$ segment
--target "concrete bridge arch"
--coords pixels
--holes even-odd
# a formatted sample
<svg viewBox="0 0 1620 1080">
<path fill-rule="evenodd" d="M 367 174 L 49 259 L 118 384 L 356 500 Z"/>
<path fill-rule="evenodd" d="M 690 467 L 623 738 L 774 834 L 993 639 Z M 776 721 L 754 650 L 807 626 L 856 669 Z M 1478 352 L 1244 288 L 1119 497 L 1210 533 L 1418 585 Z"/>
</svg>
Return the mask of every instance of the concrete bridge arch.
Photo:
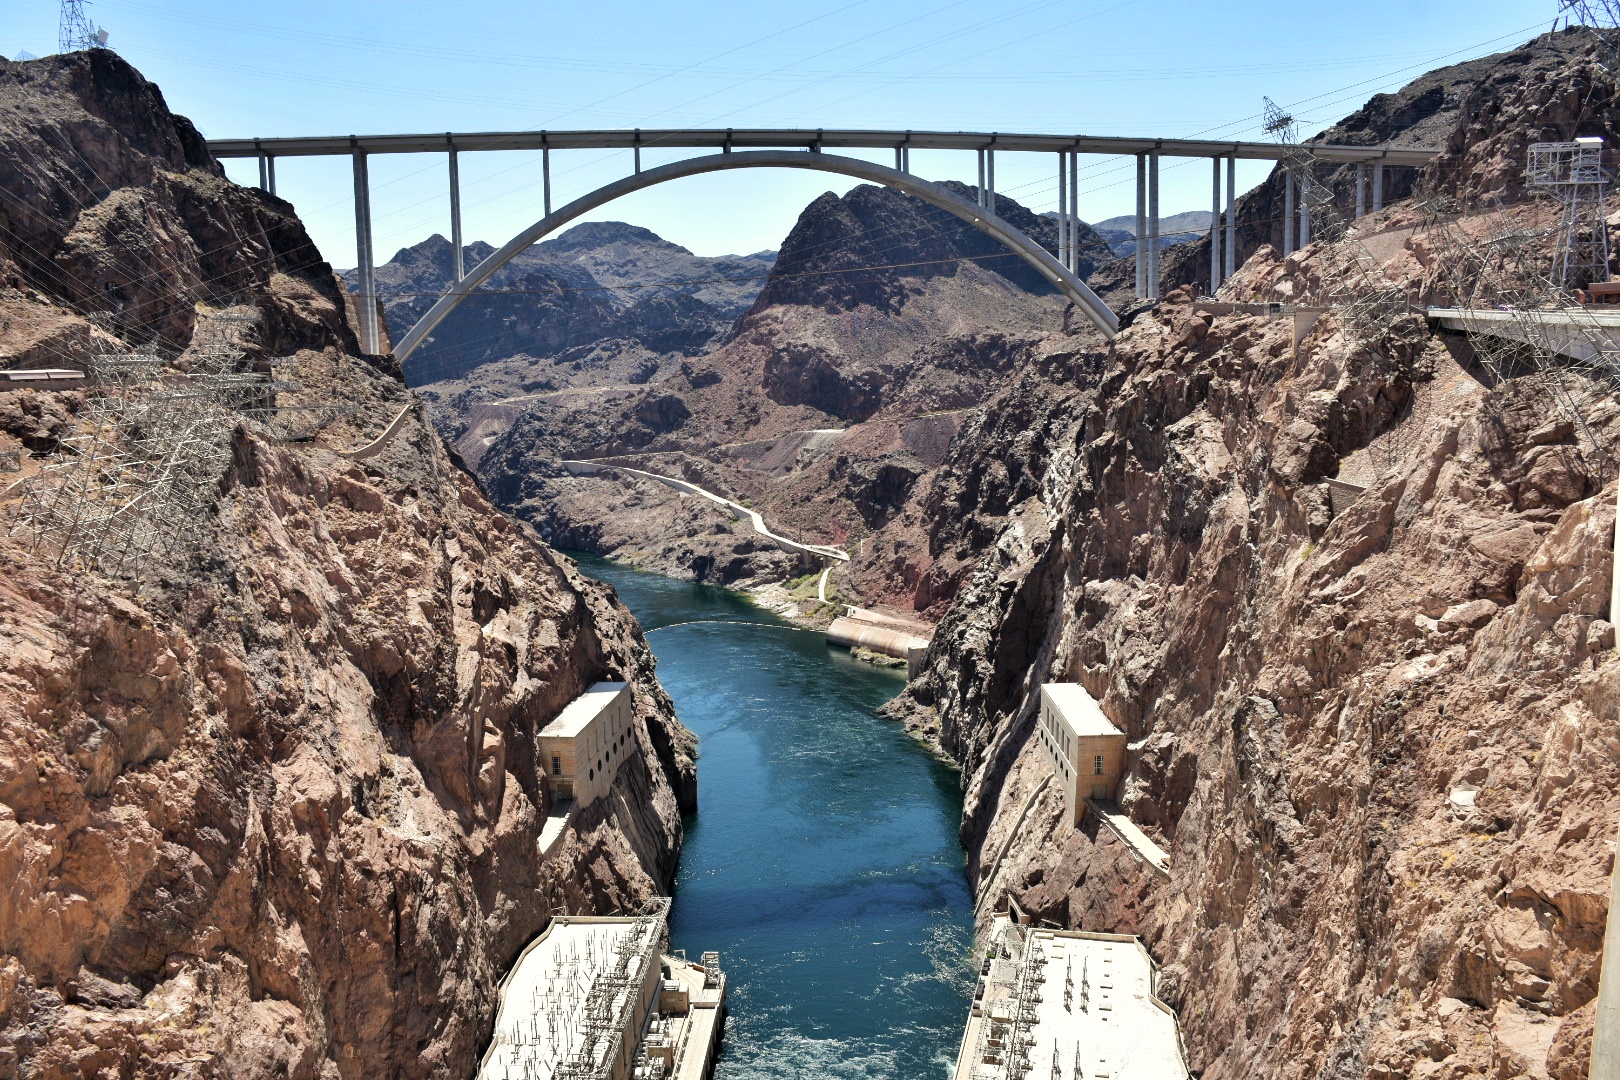
<svg viewBox="0 0 1620 1080">
<path fill-rule="evenodd" d="M 527 248 L 593 210 L 620 197 L 662 183 L 691 176 L 734 169 L 776 167 L 807 169 L 841 174 L 872 182 L 915 196 L 969 223 L 997 240 L 1030 265 L 1076 305 L 1111 341 L 1118 332 L 1118 318 L 1083 281 L 1030 237 L 989 210 L 957 196 L 944 187 L 903 171 L 859 159 L 810 151 L 761 150 L 719 153 L 680 161 L 640 171 L 584 195 L 540 219 L 482 261 L 446 292 L 397 343 L 395 353 L 402 365 L 443 319 L 505 264 Z"/>
</svg>

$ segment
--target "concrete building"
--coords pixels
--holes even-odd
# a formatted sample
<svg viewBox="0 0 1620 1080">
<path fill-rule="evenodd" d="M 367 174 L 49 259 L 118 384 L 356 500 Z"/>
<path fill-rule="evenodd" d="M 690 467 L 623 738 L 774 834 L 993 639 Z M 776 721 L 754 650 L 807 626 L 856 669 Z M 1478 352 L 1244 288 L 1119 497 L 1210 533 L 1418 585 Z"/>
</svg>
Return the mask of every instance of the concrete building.
<svg viewBox="0 0 1620 1080">
<path fill-rule="evenodd" d="M 1111 801 L 1115 799 L 1125 763 L 1126 736 L 1108 720 L 1095 700 L 1078 683 L 1047 683 L 1042 686 L 1039 734 L 1042 746 L 1063 789 L 1067 814 L 1073 824 L 1078 825 L 1086 814 L 1086 799 Z"/>
<path fill-rule="evenodd" d="M 701 964 L 659 953 L 667 928 L 668 899 L 661 899 L 641 915 L 630 917 L 558 917 L 520 955 L 502 984 L 493 1040 L 480 1065 L 479 1080 L 705 1080 L 712 1071 L 724 1018 L 725 982 L 717 953 L 705 953 Z"/>
<path fill-rule="evenodd" d="M 541 760 L 548 772 L 555 799 L 572 800 L 581 808 L 606 793 L 619 764 L 636 744 L 631 728 L 633 710 L 629 684 L 621 682 L 598 682 L 577 698 L 539 733 Z"/>
<path fill-rule="evenodd" d="M 998 915 L 989 932 L 989 940 L 953 1080 L 1010 1080 L 1037 1077 L 1065 1080 L 1188 1080 L 1176 1015 L 1156 997 L 1157 968 L 1142 944 L 1133 936 L 1027 928 Z"/>
</svg>

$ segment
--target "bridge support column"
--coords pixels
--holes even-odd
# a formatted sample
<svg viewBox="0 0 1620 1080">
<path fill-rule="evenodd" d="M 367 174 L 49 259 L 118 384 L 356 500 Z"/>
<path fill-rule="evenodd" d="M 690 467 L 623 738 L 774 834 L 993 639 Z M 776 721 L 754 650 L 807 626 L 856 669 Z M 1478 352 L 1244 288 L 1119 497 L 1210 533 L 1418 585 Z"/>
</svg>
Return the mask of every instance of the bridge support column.
<svg viewBox="0 0 1620 1080">
<path fill-rule="evenodd" d="M 261 154 L 258 158 L 259 174 L 259 189 L 268 192 L 270 191 L 269 170 L 269 156 Z"/>
<path fill-rule="evenodd" d="M 1210 232 L 1210 265 L 1209 291 L 1212 296 L 1220 288 L 1222 267 L 1221 248 L 1222 223 L 1221 218 L 1221 172 L 1222 160 L 1216 156 L 1212 161 L 1213 174 L 1212 183 L 1212 210 Z"/>
<path fill-rule="evenodd" d="M 1080 257 L 1078 253 L 1078 243 L 1080 235 L 1079 201 L 1078 196 L 1078 152 L 1072 152 L 1068 155 L 1070 202 L 1069 239 L 1070 271 L 1079 274 Z"/>
<path fill-rule="evenodd" d="M 357 300 L 361 350 L 368 354 L 376 354 L 380 348 L 380 338 L 377 318 L 368 171 L 365 152 L 356 148 L 353 152 L 354 199 L 356 219 L 357 257 L 359 293 Z"/>
<path fill-rule="evenodd" d="M 1310 243 L 1311 237 L 1310 199 L 1312 180 L 1310 173 L 1306 171 L 1302 175 L 1299 204 L 1299 245 L 1302 249 Z"/>
<path fill-rule="evenodd" d="M 543 208 L 546 216 L 550 216 L 552 209 L 551 184 L 551 174 L 549 152 L 549 147 L 542 147 L 543 196 Z"/>
<path fill-rule="evenodd" d="M 1283 219 L 1283 253 L 1285 257 L 1294 251 L 1295 201 L 1295 179 L 1293 171 L 1288 169 L 1285 173 L 1285 203 Z"/>
<path fill-rule="evenodd" d="M 1229 154 L 1226 159 L 1226 223 L 1225 266 L 1223 276 L 1223 281 L 1232 277 L 1236 270 L 1236 263 L 1235 154 Z"/>
<path fill-rule="evenodd" d="M 1365 201 L 1366 171 L 1365 164 L 1357 162 L 1356 170 L 1355 220 L 1359 220 L 1365 216 Z"/>
<path fill-rule="evenodd" d="M 1060 151 L 1058 157 L 1058 256 L 1060 263 L 1069 269 L 1073 269 L 1069 249 L 1069 223 L 1067 165 L 1067 153 Z"/>
<path fill-rule="evenodd" d="M 995 152 L 993 148 L 985 150 L 986 168 L 986 207 L 991 213 L 995 213 Z"/>
<path fill-rule="evenodd" d="M 985 151 L 981 148 L 977 153 L 978 174 L 977 193 L 977 206 L 986 207 L 986 170 Z"/>
<path fill-rule="evenodd" d="M 1377 161 L 1373 167 L 1372 190 L 1372 213 L 1378 213 L 1383 207 L 1384 169 L 1382 161 Z"/>
<path fill-rule="evenodd" d="M 447 153 L 451 225 L 451 241 L 453 249 L 453 262 L 455 279 L 458 283 L 465 275 L 462 229 L 458 153 L 453 144 Z"/>
<path fill-rule="evenodd" d="M 1140 299 L 1146 295 L 1147 266 L 1144 241 L 1147 229 L 1146 222 L 1146 154 L 1138 154 L 1136 162 L 1136 199 L 1135 246 L 1135 296 Z"/>
<path fill-rule="evenodd" d="M 272 195 L 276 195 L 277 191 L 275 165 L 275 156 L 267 156 L 266 161 L 268 188 L 268 192 Z"/>
<path fill-rule="evenodd" d="M 1149 225 L 1149 270 L 1148 297 L 1157 300 L 1160 295 L 1160 253 L 1159 249 L 1160 231 L 1159 169 L 1160 161 L 1159 151 L 1156 149 L 1149 154 Z"/>
</svg>

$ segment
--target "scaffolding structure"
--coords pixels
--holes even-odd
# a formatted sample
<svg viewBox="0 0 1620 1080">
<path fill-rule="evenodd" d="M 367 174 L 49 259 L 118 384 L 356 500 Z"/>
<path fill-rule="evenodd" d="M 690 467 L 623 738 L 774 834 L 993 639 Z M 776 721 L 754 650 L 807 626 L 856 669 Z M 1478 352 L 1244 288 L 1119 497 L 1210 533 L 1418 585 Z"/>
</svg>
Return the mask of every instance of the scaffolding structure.
<svg viewBox="0 0 1620 1080">
<path fill-rule="evenodd" d="M 1576 302 L 1557 280 L 1556 241 L 1563 225 L 1549 226 L 1536 219 L 1534 206 L 1508 207 L 1497 201 L 1478 207 L 1462 207 L 1440 196 L 1419 203 L 1425 212 L 1424 239 L 1442 270 L 1437 286 L 1454 308 L 1499 322 L 1500 332 L 1473 332 L 1468 336 L 1478 361 L 1497 380 L 1519 375 L 1534 375 L 1541 388 L 1578 431 L 1583 444 L 1595 451 L 1604 450 L 1576 402 L 1572 374 L 1595 380 L 1612 392 L 1620 391 L 1620 357 L 1609 328 L 1601 324 L 1592 308 Z M 1463 223 L 1472 218 L 1472 230 Z"/>
<path fill-rule="evenodd" d="M 1336 210 L 1331 186 L 1314 182 L 1315 157 L 1298 139 L 1298 126 L 1293 116 L 1265 97 L 1264 130 L 1284 149 L 1279 164 L 1285 176 L 1285 248 L 1288 244 L 1297 215 L 1299 229 L 1298 246 L 1303 247 L 1315 240 L 1330 241 L 1322 250 L 1321 295 L 1313 298 L 1316 306 L 1333 309 L 1348 336 L 1366 348 L 1399 353 L 1410 349 L 1428 335 L 1425 321 L 1404 288 L 1387 277 L 1380 262 L 1366 246 L 1359 222 L 1352 222 Z"/>
<path fill-rule="evenodd" d="M 138 573 L 153 559 L 174 557 L 209 517 L 218 481 L 230 462 L 228 440 L 243 410 L 265 406 L 281 386 L 260 373 L 242 369 L 242 334 L 258 320 L 256 311 L 236 309 L 214 314 L 180 364 L 172 367 L 152 348 L 92 355 L 87 364 L 94 391 L 86 402 L 78 432 L 63 441 L 62 460 L 47 465 L 28 485 L 14 531 L 30 538 L 34 551 L 60 568 L 95 569 L 107 574 Z"/>
</svg>

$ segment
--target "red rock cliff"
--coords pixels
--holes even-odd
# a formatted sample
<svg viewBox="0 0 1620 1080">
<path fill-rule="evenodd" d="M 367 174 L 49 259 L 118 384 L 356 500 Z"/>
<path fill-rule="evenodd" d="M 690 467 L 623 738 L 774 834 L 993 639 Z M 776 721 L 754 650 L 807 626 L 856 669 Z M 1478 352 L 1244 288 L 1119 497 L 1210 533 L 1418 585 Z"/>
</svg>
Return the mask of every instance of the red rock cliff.
<svg viewBox="0 0 1620 1080">
<path fill-rule="evenodd" d="M 613 595 L 492 508 L 417 414 L 380 454 L 359 464 L 336 451 L 376 436 L 409 396 L 385 361 L 358 359 L 339 288 L 286 202 L 226 182 L 189 124 L 168 112 L 159 92 L 110 52 L 98 51 L 0 68 L 0 350 L 12 363 L 73 363 L 91 338 L 84 312 L 111 309 L 115 333 L 175 355 L 213 304 L 249 304 L 262 318 L 248 351 L 316 400 L 349 402 L 357 410 L 299 443 L 279 440 L 245 419 L 232 438 L 232 461 L 181 556 L 133 580 L 52 565 L 19 534 L 0 545 L 0 1076 L 177 1075 L 340 1077 L 471 1075 L 492 1021 L 497 979 L 552 912 L 607 912 L 668 889 L 696 782 L 687 734 L 675 720 L 639 631 Z M 608 677 L 635 683 L 636 743 L 619 766 L 613 795 L 582 810 L 562 843 L 542 859 L 536 845 L 551 795 L 534 747 L 536 732 L 589 683 Z M 30 473 L 72 428 L 76 396 L 0 393 L 0 442 Z M 5 493 L 8 530 L 16 492 Z"/>
</svg>

